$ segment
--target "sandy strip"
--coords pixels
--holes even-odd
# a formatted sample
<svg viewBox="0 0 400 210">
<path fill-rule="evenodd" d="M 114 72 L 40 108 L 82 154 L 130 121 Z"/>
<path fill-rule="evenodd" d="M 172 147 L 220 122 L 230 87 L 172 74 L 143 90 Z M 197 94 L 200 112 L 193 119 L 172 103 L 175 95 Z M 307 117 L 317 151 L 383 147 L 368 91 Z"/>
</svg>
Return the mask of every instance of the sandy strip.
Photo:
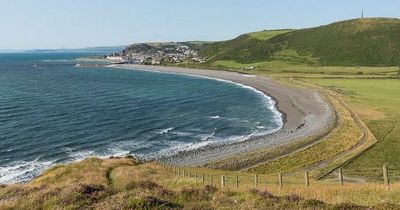
<svg viewBox="0 0 400 210">
<path fill-rule="evenodd" d="M 260 137 L 236 143 L 216 146 L 208 146 L 194 150 L 181 152 L 173 156 L 164 158 L 164 161 L 173 164 L 187 166 L 200 166 L 219 160 L 265 148 L 283 145 L 310 136 L 318 135 L 334 121 L 334 112 L 328 103 L 323 100 L 319 93 L 314 90 L 302 88 L 296 88 L 285 86 L 274 81 L 268 77 L 248 75 L 232 72 L 212 70 L 208 70 L 154 66 L 148 66 L 129 64 L 122 64 L 120 65 L 113 65 L 113 67 L 126 69 L 159 71 L 162 72 L 192 75 L 216 78 L 230 81 L 253 87 L 271 97 L 276 101 L 276 105 L 279 111 L 283 114 L 284 120 L 283 128 L 275 133 Z"/>
</svg>

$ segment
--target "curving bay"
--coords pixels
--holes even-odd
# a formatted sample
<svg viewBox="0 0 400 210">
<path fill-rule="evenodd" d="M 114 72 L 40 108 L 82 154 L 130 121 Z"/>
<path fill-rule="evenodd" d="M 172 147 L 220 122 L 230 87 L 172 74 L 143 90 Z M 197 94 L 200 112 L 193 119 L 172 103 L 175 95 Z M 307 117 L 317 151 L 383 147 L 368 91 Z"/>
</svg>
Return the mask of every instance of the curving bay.
<svg viewBox="0 0 400 210">
<path fill-rule="evenodd" d="M 258 92 L 235 84 L 195 77 L 160 73 L 106 68 L 75 68 L 76 59 L 83 54 L 46 54 L 1 54 L 0 61 L 0 183 L 9 183 L 29 180 L 51 165 L 76 161 L 91 156 L 105 157 L 130 154 L 146 159 L 173 155 L 180 151 L 186 151 L 213 145 L 221 145 L 239 142 L 275 131 L 281 128 L 282 122 L 272 100 Z"/>
</svg>

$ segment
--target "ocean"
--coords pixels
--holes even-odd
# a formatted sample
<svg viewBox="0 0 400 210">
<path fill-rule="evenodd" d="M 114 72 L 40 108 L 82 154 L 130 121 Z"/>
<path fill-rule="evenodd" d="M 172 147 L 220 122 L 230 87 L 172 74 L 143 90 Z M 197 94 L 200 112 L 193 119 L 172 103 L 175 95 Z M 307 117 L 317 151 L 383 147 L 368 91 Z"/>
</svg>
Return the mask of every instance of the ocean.
<svg viewBox="0 0 400 210">
<path fill-rule="evenodd" d="M 51 166 L 81 160 L 87 157 L 103 157 L 132 155 L 144 159 L 151 159 L 171 155 L 184 150 L 190 150 L 209 145 L 227 144 L 246 140 L 253 136 L 263 135 L 278 130 L 282 125 L 282 118 L 274 107 L 274 101 L 254 89 L 237 84 L 192 76 L 99 67 L 75 67 L 78 58 L 88 55 L 84 53 L 17 53 L 15 54 L 0 54 L 0 183 L 12 183 L 29 181 Z"/>
</svg>

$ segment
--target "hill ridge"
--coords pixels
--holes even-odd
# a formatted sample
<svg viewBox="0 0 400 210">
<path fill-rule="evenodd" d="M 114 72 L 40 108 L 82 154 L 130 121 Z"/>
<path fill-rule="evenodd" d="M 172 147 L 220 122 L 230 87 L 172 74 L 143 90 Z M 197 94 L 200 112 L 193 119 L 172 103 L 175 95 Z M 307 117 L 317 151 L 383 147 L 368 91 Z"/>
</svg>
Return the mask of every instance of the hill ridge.
<svg viewBox="0 0 400 210">
<path fill-rule="evenodd" d="M 400 19 L 392 18 L 359 18 L 355 19 L 341 21 L 316 27 L 294 30 L 281 30 L 282 33 L 273 34 L 280 30 L 273 30 L 256 32 L 241 35 L 231 40 L 212 43 L 201 49 L 200 54 L 208 58 L 209 63 L 221 60 L 227 60 L 234 61 L 238 63 L 250 63 L 270 61 L 281 61 L 302 64 L 346 66 L 395 66 L 400 65 L 400 29 Z M 267 39 L 254 38 L 258 36 L 261 37 L 267 37 Z"/>
</svg>

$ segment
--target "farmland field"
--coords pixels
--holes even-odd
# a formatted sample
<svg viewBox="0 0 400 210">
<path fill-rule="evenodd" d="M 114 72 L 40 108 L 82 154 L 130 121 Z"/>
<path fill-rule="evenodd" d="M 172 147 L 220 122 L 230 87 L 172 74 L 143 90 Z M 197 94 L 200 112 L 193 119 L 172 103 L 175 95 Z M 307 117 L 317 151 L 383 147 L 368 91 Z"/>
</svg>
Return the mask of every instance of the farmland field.
<svg viewBox="0 0 400 210">
<path fill-rule="evenodd" d="M 373 147 L 349 164 L 346 168 L 354 170 L 359 169 L 382 167 L 383 164 L 387 164 L 391 168 L 395 170 L 400 168 L 400 156 L 397 154 L 400 149 L 400 80 L 392 79 L 308 79 L 307 81 L 317 84 L 336 91 L 343 94 L 343 98 L 364 121 L 376 137 L 378 141 Z M 364 174 L 367 176 L 373 174 Z"/>
</svg>

